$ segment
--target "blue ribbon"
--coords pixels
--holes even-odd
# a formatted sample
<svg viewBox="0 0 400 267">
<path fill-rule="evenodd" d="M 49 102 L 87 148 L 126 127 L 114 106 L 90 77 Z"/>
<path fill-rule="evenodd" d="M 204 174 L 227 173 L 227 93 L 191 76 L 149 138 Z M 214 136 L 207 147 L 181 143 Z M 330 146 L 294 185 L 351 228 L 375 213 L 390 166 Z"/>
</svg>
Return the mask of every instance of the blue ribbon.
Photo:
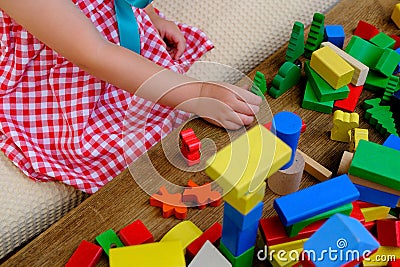
<svg viewBox="0 0 400 267">
<path fill-rule="evenodd" d="M 116 17 L 119 31 L 120 39 L 120 45 L 131 50 L 136 53 L 140 54 L 140 37 L 139 30 L 136 18 L 132 10 L 132 6 L 139 8 L 144 8 L 153 1 L 151 0 L 115 0 L 115 5 Z"/>
</svg>

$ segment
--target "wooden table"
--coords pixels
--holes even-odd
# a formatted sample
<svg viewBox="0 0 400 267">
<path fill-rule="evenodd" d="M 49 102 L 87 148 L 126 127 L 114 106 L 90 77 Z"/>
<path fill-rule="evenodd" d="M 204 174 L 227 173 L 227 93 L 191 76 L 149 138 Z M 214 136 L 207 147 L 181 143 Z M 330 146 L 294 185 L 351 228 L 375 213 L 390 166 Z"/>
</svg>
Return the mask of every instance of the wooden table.
<svg viewBox="0 0 400 267">
<path fill-rule="evenodd" d="M 149 196 L 136 184 L 129 171 L 125 171 L 92 196 L 7 260 L 3 266 L 63 266 L 82 240 L 94 241 L 96 236 L 106 230 L 112 228 L 117 231 L 137 219 L 141 219 L 153 234 L 156 240 L 160 239 L 165 233 L 180 221 L 173 218 L 166 219 L 162 218 L 160 209 L 149 206 Z M 285 110 L 297 112 L 307 124 L 307 131 L 301 135 L 299 146 L 300 149 L 335 173 L 339 164 L 343 151 L 348 149 L 348 144 L 331 141 L 329 137 L 329 132 L 332 127 L 332 115 L 319 113 L 300 108 L 303 90 L 305 84 L 304 80 L 301 84 L 276 100 L 266 97 L 273 113 Z M 326 14 L 326 24 L 340 24 L 344 26 L 347 36 L 351 35 L 359 20 L 364 20 L 376 26 L 387 34 L 400 34 L 398 30 L 390 19 L 391 12 L 398 1 L 394 0 L 344 0 Z M 206 179 L 204 172 L 192 173 L 180 171 L 170 164 L 165 157 L 159 144 L 148 152 L 149 157 L 159 173 L 169 180 L 184 186 L 189 178 L 199 181 Z M 217 221 L 221 222 L 223 206 L 215 208 L 208 207 L 204 210 L 189 209 L 187 219 L 192 221 L 203 231 Z M 205 137 L 213 139 L 219 149 L 227 143 L 226 133 L 222 130 L 212 126 L 198 119 L 189 123 L 201 139 Z M 249 76 L 253 77 L 257 70 L 265 73 L 269 85 L 283 62 L 286 45 L 259 65 Z M 270 216 L 275 214 L 272 204 L 276 195 L 267 189 L 265 196 L 264 216 Z M 379 143 L 383 141 L 382 137 L 366 123 L 361 118 L 360 127 L 369 129 L 370 140 Z M 309 186 L 317 181 L 307 174 L 304 175 L 301 187 Z M 135 168 L 141 168 L 144 161 L 141 157 L 135 164 Z M 107 258 L 103 256 L 98 266 L 107 266 Z M 372 96 L 369 92 L 363 91 L 361 101 Z M 265 263 L 255 262 L 255 266 L 264 266 Z M 356 108 L 361 117 L 363 116 L 363 110 Z M 177 137 L 177 131 L 170 136 Z"/>
</svg>

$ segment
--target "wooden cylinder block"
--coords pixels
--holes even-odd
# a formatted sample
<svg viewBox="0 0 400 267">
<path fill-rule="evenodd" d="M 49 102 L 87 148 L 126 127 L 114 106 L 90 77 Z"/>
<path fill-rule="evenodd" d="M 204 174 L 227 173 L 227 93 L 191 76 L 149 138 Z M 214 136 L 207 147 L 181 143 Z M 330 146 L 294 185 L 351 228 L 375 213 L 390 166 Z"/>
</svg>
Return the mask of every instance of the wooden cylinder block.
<svg viewBox="0 0 400 267">
<path fill-rule="evenodd" d="M 297 191 L 299 188 L 304 169 L 305 163 L 303 156 L 298 152 L 296 152 L 295 158 L 292 166 L 287 169 L 278 171 L 268 178 L 268 185 L 271 190 L 276 194 L 281 195 L 286 195 Z"/>
</svg>

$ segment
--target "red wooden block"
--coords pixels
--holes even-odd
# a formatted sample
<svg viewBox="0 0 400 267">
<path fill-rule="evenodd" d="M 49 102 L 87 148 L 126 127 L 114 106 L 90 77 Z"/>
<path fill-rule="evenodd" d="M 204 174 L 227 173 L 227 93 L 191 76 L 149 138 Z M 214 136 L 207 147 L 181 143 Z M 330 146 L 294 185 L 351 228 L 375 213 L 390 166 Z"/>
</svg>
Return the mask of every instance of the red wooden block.
<svg viewBox="0 0 400 267">
<path fill-rule="evenodd" d="M 183 193 L 182 197 L 182 201 L 185 202 L 192 202 L 197 203 L 199 209 L 204 209 L 208 203 L 211 206 L 218 206 L 222 203 L 222 199 L 221 194 L 217 191 L 212 191 L 211 186 L 211 184 L 207 183 L 201 186 L 198 186 L 194 181 L 190 180 L 189 179 L 188 186 L 191 188 L 186 188 Z"/>
<path fill-rule="evenodd" d="M 360 20 L 354 32 L 354 35 L 358 36 L 366 40 L 369 40 L 376 35 L 380 33 L 380 31 L 374 26 L 364 21 Z"/>
<path fill-rule="evenodd" d="M 393 34 L 389 36 L 396 41 L 396 42 L 393 49 L 395 50 L 400 47 L 400 37 L 397 35 Z"/>
<path fill-rule="evenodd" d="M 296 265 L 294 266 L 305 267 L 315 267 L 315 265 L 304 252 L 304 250 L 301 254 L 299 263 Z"/>
<path fill-rule="evenodd" d="M 129 246 L 147 243 L 151 243 L 155 241 L 152 234 L 142 222 L 141 220 L 137 220 L 125 227 L 119 231 L 119 236 L 124 245 Z"/>
<path fill-rule="evenodd" d="M 171 217 L 173 214 L 178 219 L 182 220 L 186 218 L 187 214 L 187 209 L 186 205 L 182 202 L 182 195 L 178 193 L 179 194 L 170 194 L 164 186 L 162 186 L 159 191 L 158 194 L 154 194 L 154 195 L 150 197 L 150 205 L 153 206 L 162 208 L 163 216 L 165 218 Z"/>
<path fill-rule="evenodd" d="M 201 141 L 195 136 L 189 139 L 183 140 L 182 141 L 182 145 L 181 152 L 184 154 L 199 151 L 201 147 Z"/>
<path fill-rule="evenodd" d="M 374 207 L 380 206 L 372 203 L 356 200 L 358 201 L 355 201 L 355 202 L 359 207 L 360 209 Z"/>
<path fill-rule="evenodd" d="M 99 261 L 103 250 L 100 246 L 96 245 L 85 240 L 83 240 L 73 254 L 66 264 L 65 267 L 95 267 Z"/>
<path fill-rule="evenodd" d="M 194 257 L 198 252 L 207 240 L 214 244 L 215 247 L 219 247 L 219 242 L 221 238 L 222 234 L 222 226 L 220 223 L 216 222 L 209 228 L 198 238 L 191 243 L 186 249 L 187 254 L 190 258 L 194 258 Z"/>
<path fill-rule="evenodd" d="M 309 225 L 299 232 L 298 236 L 292 237 L 288 237 L 288 236 L 282 223 L 278 216 L 272 216 L 274 217 L 265 218 L 261 219 L 259 225 L 260 231 L 264 241 L 267 246 L 271 246 L 279 244 L 298 240 L 308 238 L 319 229 L 319 228 L 326 220 L 317 221 Z"/>
<path fill-rule="evenodd" d="M 352 113 L 355 109 L 363 89 L 363 86 L 355 86 L 351 84 L 348 85 L 350 92 L 347 98 L 345 99 L 340 100 L 336 100 L 334 104 L 334 108 L 336 109 L 343 110 L 341 111 Z"/>
<path fill-rule="evenodd" d="M 192 128 L 187 128 L 189 129 L 181 130 L 180 132 L 180 136 L 181 140 L 185 140 L 194 135 L 195 135 L 195 134 Z"/>
<path fill-rule="evenodd" d="M 266 129 L 271 130 L 272 125 L 272 121 L 268 123 L 263 125 Z"/>
<path fill-rule="evenodd" d="M 400 259 L 396 259 L 395 261 L 389 261 L 387 266 L 390 267 L 400 267 Z"/>
<path fill-rule="evenodd" d="M 377 235 L 379 243 L 383 246 L 385 246 L 400 247 L 400 220 L 388 219 L 384 219 L 386 220 L 379 220 L 376 222 L 377 228 Z"/>
<path fill-rule="evenodd" d="M 359 206 L 357 202 L 356 201 L 352 203 L 353 207 L 352 211 L 350 215 L 350 217 L 354 218 L 358 220 L 363 224 L 365 223 L 365 219 L 360 207 Z"/>
</svg>

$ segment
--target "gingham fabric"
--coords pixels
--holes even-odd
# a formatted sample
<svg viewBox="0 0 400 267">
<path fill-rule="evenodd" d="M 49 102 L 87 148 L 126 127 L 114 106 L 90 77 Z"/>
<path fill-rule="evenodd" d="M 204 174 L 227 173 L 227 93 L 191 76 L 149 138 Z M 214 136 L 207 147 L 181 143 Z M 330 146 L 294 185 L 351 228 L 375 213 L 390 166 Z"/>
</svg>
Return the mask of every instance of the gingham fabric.
<svg viewBox="0 0 400 267">
<path fill-rule="evenodd" d="M 105 184 L 127 167 L 125 159 L 134 160 L 187 118 L 188 114 L 141 99 L 96 78 L 86 73 L 36 39 L 8 16 L 0 10 L 1 51 L 0 60 L 0 112 L 0 149 L 26 174 L 33 179 L 43 181 L 59 180 L 88 193 L 94 193 Z M 212 48 L 212 44 L 200 29 L 181 24 L 177 24 L 186 37 L 187 47 L 185 54 L 177 61 L 172 60 L 144 10 L 132 8 L 137 19 L 141 37 L 141 54 L 160 65 L 181 73 L 206 52 Z M 109 41 L 119 44 L 113 0 L 74 0 L 75 3 Z M 126 121 L 124 116 L 129 107 L 129 112 Z"/>
</svg>

